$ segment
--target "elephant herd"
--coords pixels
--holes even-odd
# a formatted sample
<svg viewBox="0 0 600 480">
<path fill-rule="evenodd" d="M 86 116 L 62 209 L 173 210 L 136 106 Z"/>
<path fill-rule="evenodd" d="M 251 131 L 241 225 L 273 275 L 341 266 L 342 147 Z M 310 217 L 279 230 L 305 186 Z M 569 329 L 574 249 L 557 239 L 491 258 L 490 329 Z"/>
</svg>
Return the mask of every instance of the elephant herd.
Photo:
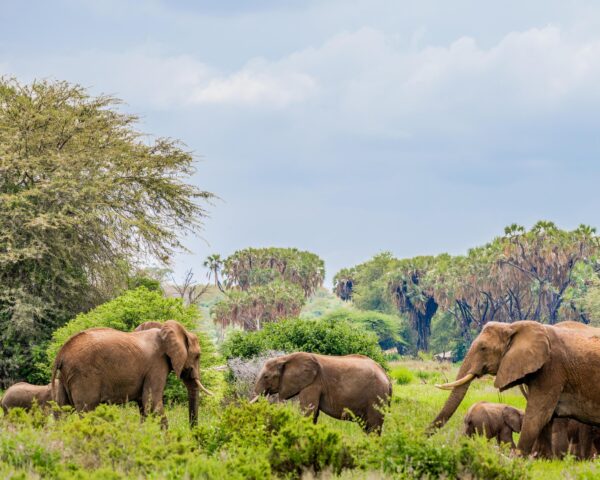
<svg viewBox="0 0 600 480">
<path fill-rule="evenodd" d="M 9 388 L 2 399 L 1 405 L 5 412 L 12 407 L 30 408 L 34 400 L 43 405 L 52 399 L 60 406 L 72 406 L 78 411 L 88 411 L 103 403 L 123 404 L 132 401 L 137 402 L 141 415 L 145 416 L 151 412 L 160 415 L 164 426 L 166 422 L 163 406 L 163 394 L 169 372 L 173 370 L 186 386 L 188 393 L 190 423 L 196 423 L 200 390 L 211 393 L 201 384 L 199 366 L 200 348 L 197 336 L 187 330 L 178 322 L 170 320 L 164 323 L 146 322 L 137 327 L 135 331 L 127 333 L 108 328 L 92 328 L 73 335 L 60 349 L 55 360 L 51 384 L 44 386 L 36 386 L 25 383 L 18 383 Z"/>
<path fill-rule="evenodd" d="M 563 322 L 552 326 L 530 321 L 519 321 L 512 324 L 489 322 L 472 344 L 459 370 L 456 381 L 438 387 L 452 392 L 430 427 L 430 431 L 443 426 L 455 412 L 467 393 L 470 383 L 475 379 L 487 374 L 495 376 L 495 387 L 502 391 L 519 385 L 527 399 L 525 412 L 507 411 L 499 404 L 475 404 L 469 411 L 465 420 L 466 432 L 485 432 L 486 436 L 512 443 L 512 431 L 521 431 L 517 449 L 523 455 L 558 456 L 570 451 L 584 458 L 590 457 L 596 445 L 600 446 L 598 428 L 600 424 L 600 330 L 577 322 Z M 569 444 L 576 444 L 577 451 L 570 450 Z"/>
<path fill-rule="evenodd" d="M 169 372 L 174 371 L 187 387 L 188 393 L 190 424 L 195 424 L 198 414 L 199 390 L 211 394 L 201 383 L 199 370 L 200 346 L 196 335 L 188 331 L 178 322 L 170 320 L 164 323 L 148 322 L 142 324 L 133 332 L 127 333 L 108 328 L 92 328 L 73 335 L 60 349 L 55 360 L 51 384 L 44 386 L 36 386 L 21 382 L 9 388 L 0 402 L 5 412 L 14 407 L 31 408 L 34 401 L 42 406 L 53 400 L 60 406 L 72 406 L 78 411 L 90 411 L 101 403 L 122 404 L 131 401 L 137 402 L 142 418 L 151 412 L 160 415 L 163 426 L 167 425 L 163 404 L 163 394 Z M 384 417 L 381 406 L 391 398 L 392 386 L 384 370 L 367 356 L 353 355 L 338 357 L 299 352 L 268 360 L 264 365 L 256 382 L 254 402 L 262 394 L 278 394 L 280 401 L 298 396 L 301 408 L 316 422 L 320 411 L 339 419 L 360 419 L 368 432 L 381 430 Z"/>
<path fill-rule="evenodd" d="M 512 432 L 520 432 L 517 450 L 523 455 L 558 456 L 570 451 L 583 459 L 600 452 L 600 330 L 575 322 L 564 322 L 551 326 L 531 321 L 519 321 L 512 324 L 489 322 L 473 342 L 459 370 L 456 381 L 437 386 L 452 392 L 430 427 L 430 433 L 443 426 L 455 412 L 465 396 L 472 381 L 487 374 L 495 376 L 495 387 L 502 391 L 519 385 L 527 400 L 525 412 L 506 405 L 480 402 L 470 408 L 464 420 L 466 434 L 482 434 L 513 445 Z M 159 414 L 166 428 L 163 404 L 163 394 L 169 372 L 174 371 L 188 389 L 189 423 L 194 424 L 198 416 L 199 391 L 211 394 L 201 383 L 199 366 L 200 350 L 198 338 L 177 322 L 171 320 L 164 323 L 146 322 L 130 333 L 104 328 L 88 329 L 73 336 L 62 346 L 55 360 L 51 385 L 37 386 L 20 383 L 8 389 L 1 403 L 4 410 L 16 406 L 29 408 L 34 398 L 40 405 L 52 400 L 60 406 L 69 405 L 80 411 L 88 411 L 103 403 L 121 404 L 130 401 L 137 402 L 142 418 L 149 413 Z M 297 397 L 302 410 L 316 422 L 321 411 L 339 420 L 360 419 L 367 432 L 380 432 L 384 419 L 383 408 L 391 401 L 392 385 L 384 370 L 370 358 L 360 355 L 330 356 L 299 352 L 268 360 L 258 375 L 253 402 L 261 395 L 278 394 L 279 401 Z"/>
</svg>

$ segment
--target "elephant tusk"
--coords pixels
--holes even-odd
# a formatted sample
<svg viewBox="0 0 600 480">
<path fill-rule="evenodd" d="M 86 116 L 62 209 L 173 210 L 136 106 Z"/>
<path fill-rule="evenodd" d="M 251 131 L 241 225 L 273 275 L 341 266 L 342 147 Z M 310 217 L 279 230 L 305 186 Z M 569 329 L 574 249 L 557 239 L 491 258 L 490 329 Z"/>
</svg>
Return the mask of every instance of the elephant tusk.
<svg viewBox="0 0 600 480">
<path fill-rule="evenodd" d="M 435 387 L 441 389 L 446 390 L 450 390 L 454 389 L 454 388 L 465 384 L 471 381 L 476 376 L 473 374 L 467 374 L 462 378 L 453 382 L 444 384 L 436 384 Z"/>
<path fill-rule="evenodd" d="M 204 387 L 200 380 L 196 379 L 196 382 L 199 388 L 205 393 L 210 396 L 214 396 L 214 393 L 210 391 Z"/>
<path fill-rule="evenodd" d="M 256 402 L 260 397 L 260 395 L 257 395 L 248 402 L 251 404 L 252 404 Z"/>
</svg>

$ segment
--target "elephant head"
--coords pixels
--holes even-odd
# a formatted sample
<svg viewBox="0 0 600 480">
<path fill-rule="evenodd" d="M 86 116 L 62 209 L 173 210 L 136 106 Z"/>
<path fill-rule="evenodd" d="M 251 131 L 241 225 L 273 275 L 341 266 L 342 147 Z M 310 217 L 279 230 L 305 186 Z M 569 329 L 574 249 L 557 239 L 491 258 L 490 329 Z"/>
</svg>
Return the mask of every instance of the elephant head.
<svg viewBox="0 0 600 480">
<path fill-rule="evenodd" d="M 198 412 L 199 394 L 199 389 L 201 389 L 206 393 L 212 395 L 202 384 L 200 380 L 200 368 L 199 364 L 200 356 L 200 347 L 198 339 L 196 335 L 188 331 L 179 323 L 170 319 L 160 326 L 159 337 L 163 344 L 165 352 L 169 359 L 173 370 L 176 374 L 184 383 L 188 391 L 189 409 L 189 419 L 192 424 L 196 422 Z"/>
<path fill-rule="evenodd" d="M 521 410 L 508 406 L 502 410 L 502 417 L 504 422 L 513 432 L 518 433 L 521 431 L 523 420 L 524 414 Z"/>
<path fill-rule="evenodd" d="M 530 321 L 520 321 L 510 324 L 495 322 L 489 322 L 472 344 L 459 370 L 456 381 L 437 387 L 453 391 L 438 415 L 432 423 L 430 428 L 442 427 L 454 413 L 464 397 L 472 380 L 487 374 L 496 376 L 494 385 L 501 391 L 521 383 L 524 377 L 537 371 L 548 361 L 550 354 L 550 342 L 544 326 L 536 322 Z"/>
<path fill-rule="evenodd" d="M 309 385 L 314 382 L 320 370 L 320 366 L 315 356 L 309 353 L 299 352 L 268 360 L 264 365 L 259 375 L 255 385 L 254 392 L 256 395 L 250 402 L 254 402 L 263 394 L 269 395 L 278 393 L 280 399 L 285 400 L 297 395 L 300 391 Z"/>
</svg>

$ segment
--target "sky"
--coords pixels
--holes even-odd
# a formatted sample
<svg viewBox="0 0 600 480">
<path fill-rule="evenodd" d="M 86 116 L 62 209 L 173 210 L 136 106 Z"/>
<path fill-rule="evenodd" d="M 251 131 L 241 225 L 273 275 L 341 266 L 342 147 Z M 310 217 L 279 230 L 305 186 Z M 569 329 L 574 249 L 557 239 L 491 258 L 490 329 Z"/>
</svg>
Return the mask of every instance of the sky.
<svg viewBox="0 0 600 480">
<path fill-rule="evenodd" d="M 13 2 L 0 0 L 0 73 L 27 82 L 41 78 L 66 80 L 86 86 L 93 94 L 110 93 L 126 101 L 124 109 L 139 115 L 142 132 L 181 139 L 196 156 L 195 184 L 221 197 L 211 207 L 201 238 L 185 238 L 190 254 L 178 253 L 173 262 L 178 276 L 191 266 L 202 277 L 202 260 L 212 252 L 226 256 L 241 248 L 267 246 L 294 247 L 315 252 L 325 260 L 328 282 L 340 268 L 357 264 L 386 249 L 401 257 L 443 253 L 461 254 L 500 235 L 507 224 L 531 225 L 540 219 L 552 220 L 563 228 L 574 228 L 581 223 L 600 227 L 598 200 L 600 133 L 600 3 L 591 1 L 475 1 L 289 0 L 217 0 L 197 1 L 69 0 Z"/>
</svg>

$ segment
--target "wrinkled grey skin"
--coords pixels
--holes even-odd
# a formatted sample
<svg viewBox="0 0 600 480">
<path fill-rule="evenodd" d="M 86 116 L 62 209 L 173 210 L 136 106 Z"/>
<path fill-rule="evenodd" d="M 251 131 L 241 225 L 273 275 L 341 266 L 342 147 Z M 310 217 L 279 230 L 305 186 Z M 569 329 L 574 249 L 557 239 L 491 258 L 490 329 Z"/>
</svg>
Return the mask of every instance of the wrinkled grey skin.
<svg viewBox="0 0 600 480">
<path fill-rule="evenodd" d="M 467 436 L 482 435 L 489 439 L 496 439 L 498 443 L 509 443 L 514 449 L 513 433 L 517 433 L 521 431 L 524 413 L 520 410 L 508 405 L 497 403 L 484 402 L 482 401 L 474 404 L 470 407 L 464 419 L 465 432 Z"/>
<path fill-rule="evenodd" d="M 137 401 L 142 417 L 151 412 L 161 415 L 165 428 L 167 424 L 163 406 L 163 393 L 169 372 L 173 370 L 184 383 L 188 391 L 190 424 L 194 424 L 197 418 L 199 399 L 199 390 L 204 388 L 200 382 L 200 347 L 196 335 L 188 331 L 176 321 L 168 320 L 159 327 L 127 333 L 107 328 L 88 329 L 73 336 L 63 346 L 56 357 L 53 374 L 53 383 L 59 373 L 61 383 L 55 390 L 56 401 L 60 406 L 70 405 L 79 411 L 88 411 L 103 403 L 121 404 L 130 401 Z"/>
<path fill-rule="evenodd" d="M 301 408 L 307 415 L 312 415 L 315 424 L 321 411 L 336 419 L 351 420 L 353 416 L 361 419 L 367 432 L 380 432 L 384 418 L 381 408 L 390 403 L 392 386 L 384 370 L 374 361 L 363 355 L 332 356 L 320 355 L 302 352 L 298 352 L 268 360 L 262 368 L 255 386 L 255 395 L 278 393 L 281 401 L 286 400 L 298 395 Z"/>
<path fill-rule="evenodd" d="M 7 413 L 9 409 L 18 407 L 30 410 L 32 406 L 35 399 L 41 408 L 45 406 L 52 400 L 52 391 L 51 384 L 40 386 L 31 384 L 24 382 L 19 382 L 8 388 L 1 400 L 0 404 L 5 414 Z"/>
</svg>

